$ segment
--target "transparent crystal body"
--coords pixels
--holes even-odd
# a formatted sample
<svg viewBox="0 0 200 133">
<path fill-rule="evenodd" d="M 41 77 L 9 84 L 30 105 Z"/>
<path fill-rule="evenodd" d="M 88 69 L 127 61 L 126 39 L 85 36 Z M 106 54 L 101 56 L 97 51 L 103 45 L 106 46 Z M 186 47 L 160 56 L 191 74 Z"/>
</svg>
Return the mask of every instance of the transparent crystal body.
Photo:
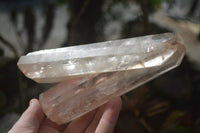
<svg viewBox="0 0 200 133">
<path fill-rule="evenodd" d="M 164 34 L 160 34 L 134 38 L 119 40 L 97 43 L 85 45 L 55 49 L 45 50 L 33 52 L 21 57 L 18 62 L 18 65 L 21 71 L 28 77 L 40 83 L 50 83 L 61 82 L 61 83 L 41 94 L 39 98 L 43 110 L 49 119 L 59 124 L 68 122 L 96 108 L 105 103 L 113 97 L 122 95 L 127 92 L 168 71 L 180 64 L 185 53 L 185 49 L 177 35 L 173 33 L 166 33 Z"/>
</svg>

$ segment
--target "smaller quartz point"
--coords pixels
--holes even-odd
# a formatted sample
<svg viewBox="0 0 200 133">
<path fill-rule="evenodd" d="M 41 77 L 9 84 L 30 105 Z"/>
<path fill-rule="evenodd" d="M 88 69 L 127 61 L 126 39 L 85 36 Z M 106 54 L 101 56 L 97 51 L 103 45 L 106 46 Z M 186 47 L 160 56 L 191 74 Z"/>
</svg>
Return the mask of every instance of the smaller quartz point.
<svg viewBox="0 0 200 133">
<path fill-rule="evenodd" d="M 134 38 L 97 43 L 85 45 L 39 51 L 33 52 L 21 57 L 18 62 L 19 69 L 28 77 L 39 83 L 51 83 L 62 82 L 40 95 L 39 100 L 43 110 L 49 119 L 59 124 L 66 123 L 76 118 L 81 116 L 105 103 L 114 97 L 123 95 L 124 93 L 128 92 L 154 78 L 174 68 L 180 64 L 183 58 L 185 51 L 185 49 L 177 35 L 173 33 L 166 33 L 164 34 L 160 34 Z"/>
</svg>

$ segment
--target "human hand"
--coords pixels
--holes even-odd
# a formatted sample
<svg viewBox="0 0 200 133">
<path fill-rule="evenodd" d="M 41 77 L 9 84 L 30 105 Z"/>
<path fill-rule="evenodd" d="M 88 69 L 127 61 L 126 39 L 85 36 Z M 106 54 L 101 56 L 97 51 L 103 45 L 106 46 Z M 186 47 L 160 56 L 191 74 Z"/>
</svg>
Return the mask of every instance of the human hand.
<svg viewBox="0 0 200 133">
<path fill-rule="evenodd" d="M 29 106 L 25 112 L 23 113 L 21 117 L 12 128 L 8 133 L 60 133 L 58 132 L 68 133 L 112 133 L 114 129 L 121 107 L 121 99 L 120 97 L 116 97 L 108 102 L 97 109 L 88 113 L 85 115 L 75 120 L 68 124 L 68 126 L 64 125 L 58 125 L 55 123 L 46 118 L 44 118 L 44 115 L 38 100 L 36 99 L 32 99 Z"/>
</svg>

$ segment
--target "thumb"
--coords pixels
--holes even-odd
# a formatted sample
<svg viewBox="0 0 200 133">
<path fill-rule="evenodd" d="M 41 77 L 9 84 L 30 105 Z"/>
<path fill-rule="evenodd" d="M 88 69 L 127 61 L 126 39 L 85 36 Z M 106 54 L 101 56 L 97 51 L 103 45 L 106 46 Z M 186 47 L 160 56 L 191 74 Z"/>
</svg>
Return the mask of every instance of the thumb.
<svg viewBox="0 0 200 133">
<path fill-rule="evenodd" d="M 44 118 L 44 115 L 38 100 L 36 99 L 32 99 L 30 102 L 30 104 L 26 111 L 24 112 L 20 118 L 13 127 L 8 133 L 37 133 L 41 123 Z"/>
</svg>

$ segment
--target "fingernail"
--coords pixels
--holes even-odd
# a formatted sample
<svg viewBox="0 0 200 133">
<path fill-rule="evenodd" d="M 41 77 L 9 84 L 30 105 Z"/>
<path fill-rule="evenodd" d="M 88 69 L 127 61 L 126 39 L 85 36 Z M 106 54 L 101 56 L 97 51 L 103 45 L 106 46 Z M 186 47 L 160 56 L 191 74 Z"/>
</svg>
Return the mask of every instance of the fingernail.
<svg viewBox="0 0 200 133">
<path fill-rule="evenodd" d="M 31 99 L 29 103 L 29 105 L 30 107 L 33 103 L 33 99 Z"/>
<path fill-rule="evenodd" d="M 121 99 L 118 97 L 114 97 L 114 98 L 110 100 L 111 105 L 109 105 L 113 108 L 117 108 L 115 107 L 121 106 Z"/>
</svg>

